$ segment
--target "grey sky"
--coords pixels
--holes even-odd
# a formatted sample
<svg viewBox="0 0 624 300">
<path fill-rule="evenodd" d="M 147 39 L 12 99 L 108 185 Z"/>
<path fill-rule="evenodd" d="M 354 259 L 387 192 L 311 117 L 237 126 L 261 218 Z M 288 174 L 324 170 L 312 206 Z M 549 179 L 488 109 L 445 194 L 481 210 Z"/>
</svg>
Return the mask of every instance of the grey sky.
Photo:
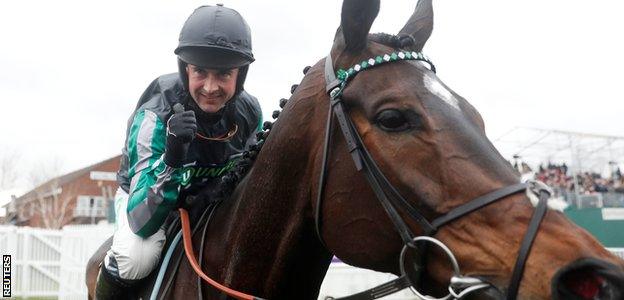
<svg viewBox="0 0 624 300">
<path fill-rule="evenodd" d="M 118 154 L 123 144 L 127 119 L 143 90 L 157 75 L 176 71 L 175 49 L 179 30 L 187 16 L 199 5 L 218 3 L 214 1 L 109 1 L 35 0 L 31 1 L 3 1 L 0 6 L 0 98 L 3 115 L 0 119 L 0 155 L 9 151 L 18 152 L 20 170 L 29 171 L 33 166 L 55 159 L 63 161 L 63 171 L 71 171 Z M 624 44 L 622 40 L 624 3 L 620 1 L 540 0 L 511 1 L 489 0 L 436 0 L 434 33 L 423 51 L 436 63 L 439 76 L 447 85 L 470 101 L 482 114 L 490 137 L 494 138 L 516 126 L 526 126 L 624 136 L 622 84 L 624 65 Z M 225 5 L 240 10 L 252 28 L 254 52 L 257 60 L 251 67 L 245 88 L 260 99 L 266 118 L 277 108 L 279 99 L 290 95 L 290 85 L 300 82 L 303 66 L 314 64 L 328 52 L 339 20 L 341 1 L 224 1 Z M 384 0 L 372 31 L 397 33 L 413 10 L 416 0 Z"/>
</svg>

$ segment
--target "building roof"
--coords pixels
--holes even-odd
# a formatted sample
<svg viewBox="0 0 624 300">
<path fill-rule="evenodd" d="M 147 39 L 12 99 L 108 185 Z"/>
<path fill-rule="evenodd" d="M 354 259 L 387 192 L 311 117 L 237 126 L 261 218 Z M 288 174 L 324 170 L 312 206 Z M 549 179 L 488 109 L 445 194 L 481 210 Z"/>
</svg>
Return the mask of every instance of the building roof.
<svg viewBox="0 0 624 300">
<path fill-rule="evenodd" d="M 117 155 L 108 159 L 78 170 L 69 173 L 58 177 L 53 178 L 41 184 L 35 188 L 27 192 L 23 195 L 16 198 L 16 202 L 26 201 L 31 199 L 37 196 L 37 194 L 43 191 L 48 192 L 46 189 L 53 183 L 59 187 L 80 177 L 92 171 L 97 169 L 101 166 L 109 163 L 114 160 L 120 160 L 121 155 Z"/>
</svg>

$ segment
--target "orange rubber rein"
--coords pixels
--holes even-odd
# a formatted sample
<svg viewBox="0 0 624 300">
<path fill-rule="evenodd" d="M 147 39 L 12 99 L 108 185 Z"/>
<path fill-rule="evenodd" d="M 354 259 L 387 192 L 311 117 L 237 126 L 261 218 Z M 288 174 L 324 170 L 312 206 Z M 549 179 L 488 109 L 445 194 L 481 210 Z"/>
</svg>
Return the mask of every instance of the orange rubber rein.
<svg viewBox="0 0 624 300">
<path fill-rule="evenodd" d="M 179 208 L 181 220 L 183 235 L 183 240 L 186 256 L 195 272 L 203 279 L 208 283 L 217 289 L 228 295 L 237 299 L 244 300 L 265 300 L 265 299 L 247 294 L 234 290 L 222 285 L 209 277 L 202 271 L 200 265 L 199 265 L 195 256 L 192 244 L 192 240 L 189 220 L 188 213 L 185 209 Z"/>
</svg>

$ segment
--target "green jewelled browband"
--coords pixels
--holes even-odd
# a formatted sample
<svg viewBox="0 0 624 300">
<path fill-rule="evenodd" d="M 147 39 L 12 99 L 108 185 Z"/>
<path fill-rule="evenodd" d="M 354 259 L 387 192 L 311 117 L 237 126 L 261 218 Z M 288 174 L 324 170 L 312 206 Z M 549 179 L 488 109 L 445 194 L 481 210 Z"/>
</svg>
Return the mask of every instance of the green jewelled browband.
<svg viewBox="0 0 624 300">
<path fill-rule="evenodd" d="M 400 51 L 389 54 L 380 55 L 361 62 L 346 70 L 340 69 L 336 72 L 336 76 L 342 83 L 339 89 L 334 92 L 335 94 L 341 91 L 349 80 L 361 71 L 379 65 L 390 62 L 402 60 L 412 60 L 423 61 L 427 63 L 431 66 L 431 69 L 435 74 L 436 70 L 434 64 L 422 52 L 408 51 Z"/>
</svg>

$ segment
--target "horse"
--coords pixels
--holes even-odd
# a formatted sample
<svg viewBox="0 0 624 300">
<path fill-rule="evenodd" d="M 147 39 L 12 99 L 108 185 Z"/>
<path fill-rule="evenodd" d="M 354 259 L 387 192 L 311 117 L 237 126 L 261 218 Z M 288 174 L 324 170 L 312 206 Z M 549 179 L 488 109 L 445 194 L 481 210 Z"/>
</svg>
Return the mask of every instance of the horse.
<svg viewBox="0 0 624 300">
<path fill-rule="evenodd" d="M 228 198 L 221 201 L 200 234 L 193 237 L 194 245 L 204 251 L 200 263 L 204 272 L 226 286 L 267 299 L 316 299 L 333 254 L 350 265 L 403 276 L 409 272 L 408 285 L 421 293 L 442 297 L 454 279 L 469 278 L 479 281 L 480 287 L 465 296 L 469 299 L 515 299 L 510 287 L 516 272 L 517 299 L 622 299 L 624 294 L 624 262 L 609 252 L 591 235 L 571 222 L 559 211 L 548 209 L 541 190 L 537 204 L 531 191 L 519 186 L 520 176 L 487 139 L 482 118 L 475 108 L 441 81 L 430 61 L 420 54 L 434 27 L 431 0 L 420 0 L 413 14 L 397 35 L 370 34 L 369 30 L 379 10 L 379 0 L 343 0 L 340 24 L 329 55 L 310 68 L 271 127 L 254 162 Z M 183 259 L 164 298 L 178 299 L 197 298 L 218 299 L 224 296 L 198 279 L 188 262 Z M 486 204 L 457 216 L 432 232 L 425 225 L 471 204 L 474 199 L 490 198 Z M 91 295 L 102 251 L 92 259 L 87 278 Z M 397 206 L 381 200 L 388 194 L 401 196 L 404 202 Z M 461 267 L 462 277 L 457 276 L 455 267 Z M 490 195 L 511 186 L 513 190 Z M 515 272 L 519 260 L 523 270 Z M 332 126 L 335 118 L 341 126 Z M 370 182 L 387 183 L 376 186 Z"/>
</svg>

